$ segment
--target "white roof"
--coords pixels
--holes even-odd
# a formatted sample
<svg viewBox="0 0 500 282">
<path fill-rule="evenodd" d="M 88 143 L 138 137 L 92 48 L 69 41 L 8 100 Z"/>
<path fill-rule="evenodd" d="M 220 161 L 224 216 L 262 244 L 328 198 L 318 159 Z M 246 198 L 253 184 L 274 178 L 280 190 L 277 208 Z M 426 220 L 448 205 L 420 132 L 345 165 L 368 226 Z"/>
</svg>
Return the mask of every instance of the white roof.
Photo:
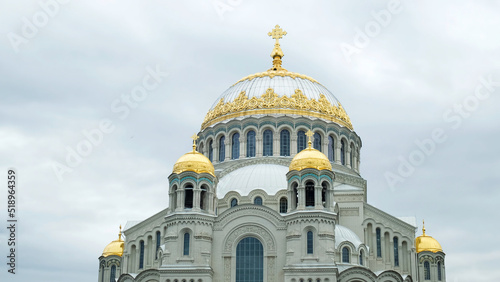
<svg viewBox="0 0 500 282">
<path fill-rule="evenodd" d="M 335 229 L 335 248 L 337 249 L 339 245 L 343 242 L 347 241 L 352 243 L 355 247 L 356 251 L 362 243 L 362 242 L 359 238 L 353 231 L 348 228 L 344 226 L 336 224 Z"/>
<path fill-rule="evenodd" d="M 287 184 L 286 175 L 290 169 L 285 166 L 273 164 L 257 164 L 243 167 L 229 173 L 221 178 L 217 186 L 217 198 L 223 198 L 229 191 L 235 191 L 244 196 L 248 195 L 252 190 L 259 189 L 263 189 L 269 195 L 275 195 L 280 190 L 287 189 Z"/>
<path fill-rule="evenodd" d="M 318 83 L 310 81 L 310 80 L 297 77 L 293 78 L 289 76 L 275 76 L 272 78 L 265 76 L 242 81 L 228 88 L 214 103 L 211 108 L 211 110 L 215 107 L 221 98 L 224 98 L 225 103 L 234 101 L 243 90 L 250 100 L 253 97 L 259 97 L 266 92 L 267 88 L 272 88 L 280 96 L 286 96 L 290 97 L 294 94 L 296 89 L 300 89 L 307 98 L 319 100 L 321 94 L 325 95 L 325 98 L 332 104 L 338 106 L 339 103 L 336 97 L 326 88 L 322 85 Z"/>
<path fill-rule="evenodd" d="M 409 224 L 415 227 L 417 226 L 416 219 L 415 217 L 396 217 L 399 219 L 404 222 Z"/>
</svg>

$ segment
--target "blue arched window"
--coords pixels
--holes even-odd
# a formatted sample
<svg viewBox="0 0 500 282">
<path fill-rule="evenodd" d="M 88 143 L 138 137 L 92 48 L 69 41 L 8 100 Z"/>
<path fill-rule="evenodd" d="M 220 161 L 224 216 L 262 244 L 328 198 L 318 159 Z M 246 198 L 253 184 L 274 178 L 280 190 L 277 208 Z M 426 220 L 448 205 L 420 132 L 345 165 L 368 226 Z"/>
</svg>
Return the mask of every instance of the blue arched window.
<svg viewBox="0 0 500 282">
<path fill-rule="evenodd" d="M 377 228 L 376 231 L 376 237 L 377 253 L 377 257 L 382 257 L 381 248 L 381 232 L 380 228 Z"/>
<path fill-rule="evenodd" d="M 247 237 L 240 241 L 237 246 L 236 251 L 236 282 L 264 282 L 264 254 L 263 247 L 260 241 L 253 237 Z"/>
<path fill-rule="evenodd" d="M 364 254 L 363 250 L 360 250 L 359 259 L 359 264 L 362 265 L 363 265 L 363 258 Z"/>
<path fill-rule="evenodd" d="M 341 142 L 341 164 L 344 165 L 345 165 L 345 142 L 343 139 Z"/>
<path fill-rule="evenodd" d="M 335 160 L 335 142 L 333 137 L 332 136 L 328 136 L 329 143 L 328 148 L 328 159 L 332 162 L 336 161 Z"/>
<path fill-rule="evenodd" d="M 263 156 L 272 156 L 273 154 L 273 134 L 271 130 L 268 129 L 264 131 L 263 138 Z"/>
<path fill-rule="evenodd" d="M 398 238 L 396 237 L 394 237 L 393 240 L 394 257 L 394 266 L 399 266 L 399 255 L 398 242 Z"/>
<path fill-rule="evenodd" d="M 112 265 L 111 269 L 110 278 L 110 282 L 115 282 L 116 272 L 116 266 L 114 265 Z"/>
<path fill-rule="evenodd" d="M 347 247 L 343 247 L 342 250 L 342 262 L 345 263 L 349 263 L 350 261 L 350 252 L 348 248 Z"/>
<path fill-rule="evenodd" d="M 312 231 L 308 231 L 307 234 L 307 239 L 307 254 L 313 254 L 314 247 L 313 244 L 313 233 Z"/>
<path fill-rule="evenodd" d="M 240 134 L 238 133 L 234 133 L 232 137 L 232 159 L 238 159 L 240 155 L 240 141 L 239 143 Z"/>
<path fill-rule="evenodd" d="M 286 213 L 288 208 L 288 202 L 286 197 L 282 197 L 280 200 L 280 213 Z"/>
<path fill-rule="evenodd" d="M 321 136 L 320 134 L 316 132 L 313 137 L 314 137 L 313 146 L 313 148 L 317 150 L 322 151 L 321 146 Z"/>
<path fill-rule="evenodd" d="M 184 233 L 183 251 L 183 253 L 184 256 L 189 256 L 190 248 L 190 235 L 187 231 L 186 233 Z"/>
<path fill-rule="evenodd" d="M 144 241 L 140 241 L 140 252 L 139 265 L 139 269 L 142 269 L 144 266 Z"/>
<path fill-rule="evenodd" d="M 247 157 L 255 157 L 255 142 L 256 144 L 255 138 L 256 134 L 255 131 L 252 130 L 247 133 Z"/>
<path fill-rule="evenodd" d="M 225 158 L 225 136 L 221 136 L 219 140 L 219 162 L 223 162 Z"/>
<path fill-rule="evenodd" d="M 209 145 L 209 149 L 208 147 L 209 153 L 209 159 L 212 163 L 213 161 L 213 140 L 210 140 Z"/>
<path fill-rule="evenodd" d="M 262 205 L 262 198 L 260 197 L 256 197 L 254 200 L 254 204 L 257 205 Z"/>
<path fill-rule="evenodd" d="M 438 282 L 439 281 L 443 280 L 442 279 L 442 275 L 441 262 L 438 262 L 437 267 Z"/>
<path fill-rule="evenodd" d="M 238 203 L 236 198 L 233 198 L 231 201 L 230 205 L 232 206 L 230 207 L 234 207 L 237 206 Z"/>
<path fill-rule="evenodd" d="M 158 252 L 160 248 L 161 240 L 161 235 L 160 231 L 157 231 L 156 234 L 156 251 L 155 258 L 158 259 Z"/>
<path fill-rule="evenodd" d="M 425 261 L 424 264 L 424 279 L 426 280 L 430 280 L 430 263 L 427 261 Z"/>
<path fill-rule="evenodd" d="M 298 131 L 297 136 L 297 153 L 298 153 L 306 148 L 306 137 L 305 132 L 301 130 L 302 131 Z"/>
<path fill-rule="evenodd" d="M 290 156 L 290 132 L 287 130 L 282 130 L 280 133 L 280 156 Z"/>
<path fill-rule="evenodd" d="M 184 208 L 189 209 L 193 208 L 193 198 L 194 194 L 193 187 L 191 184 L 189 184 L 185 186 L 184 190 Z"/>
</svg>

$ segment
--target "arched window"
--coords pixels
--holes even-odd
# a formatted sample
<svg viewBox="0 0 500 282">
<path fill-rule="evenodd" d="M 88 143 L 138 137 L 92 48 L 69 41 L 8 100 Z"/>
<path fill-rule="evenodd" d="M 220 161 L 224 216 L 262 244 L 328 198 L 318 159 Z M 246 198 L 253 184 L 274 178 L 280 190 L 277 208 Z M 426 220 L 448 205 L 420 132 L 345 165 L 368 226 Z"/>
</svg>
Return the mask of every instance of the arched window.
<svg viewBox="0 0 500 282">
<path fill-rule="evenodd" d="M 288 202 L 286 197 L 282 197 L 280 200 L 280 213 L 286 213 L 288 208 Z"/>
<path fill-rule="evenodd" d="M 298 153 L 306 148 L 306 144 L 307 144 L 306 140 L 306 136 L 304 131 L 300 130 L 302 131 L 298 131 L 297 136 L 297 153 Z"/>
<path fill-rule="evenodd" d="M 345 263 L 349 263 L 350 261 L 350 252 L 348 248 L 349 247 L 343 247 L 342 250 L 342 262 Z"/>
<path fill-rule="evenodd" d="M 223 162 L 225 158 L 225 136 L 221 136 L 219 140 L 219 162 Z"/>
<path fill-rule="evenodd" d="M 393 240 L 394 257 L 394 266 L 399 266 L 399 253 L 398 242 L 398 238 L 396 237 L 394 237 Z"/>
<path fill-rule="evenodd" d="M 437 271 L 438 281 L 441 281 L 442 279 L 442 275 L 441 262 L 438 262 L 437 267 Z"/>
<path fill-rule="evenodd" d="M 322 151 L 321 146 L 321 136 L 320 134 L 316 132 L 313 137 L 314 137 L 313 146 L 313 148 L 317 150 Z"/>
<path fill-rule="evenodd" d="M 255 157 L 255 142 L 256 144 L 255 138 L 256 134 L 255 131 L 252 130 L 247 133 L 247 155 L 245 156 L 250 157 Z"/>
<path fill-rule="evenodd" d="M 321 199 L 323 207 L 326 207 L 326 201 L 327 185 L 324 181 L 322 184 L 322 188 Z"/>
<path fill-rule="evenodd" d="M 111 269 L 110 278 L 110 282 L 115 282 L 116 272 L 116 265 L 112 265 Z"/>
<path fill-rule="evenodd" d="M 382 257 L 381 242 L 381 232 L 380 228 L 377 228 L 376 231 L 376 237 L 377 253 L 377 257 Z"/>
<path fill-rule="evenodd" d="M 183 253 L 184 256 L 189 256 L 190 248 L 190 235 L 187 231 L 186 233 L 184 233 L 183 251 Z"/>
<path fill-rule="evenodd" d="M 426 280 L 430 280 L 430 263 L 427 261 L 425 261 L 424 264 L 424 279 Z"/>
<path fill-rule="evenodd" d="M 293 186 L 294 200 L 295 200 L 293 204 L 294 209 L 296 209 L 298 206 L 299 205 L 298 200 L 298 194 L 297 185 L 295 182 Z"/>
<path fill-rule="evenodd" d="M 335 142 L 333 137 L 331 136 L 328 137 L 329 142 L 328 149 L 328 159 L 331 161 L 329 162 L 334 162 L 335 160 Z"/>
<path fill-rule="evenodd" d="M 360 250 L 359 259 L 359 264 L 362 265 L 363 265 L 363 258 L 364 254 L 363 250 Z"/>
<path fill-rule="evenodd" d="M 312 231 L 308 231 L 307 234 L 307 254 L 313 254 L 313 233 Z"/>
<path fill-rule="evenodd" d="M 239 143 L 240 134 L 238 133 L 234 133 L 232 137 L 232 156 L 231 154 L 232 159 L 238 159 L 240 155 L 240 141 Z"/>
<path fill-rule="evenodd" d="M 200 209 L 205 210 L 208 208 L 206 206 L 208 202 L 207 195 L 207 187 L 204 185 L 201 186 L 200 201 Z"/>
<path fill-rule="evenodd" d="M 237 206 L 238 203 L 236 198 L 233 198 L 231 201 L 230 205 L 232 206 L 230 207 L 234 207 Z"/>
<path fill-rule="evenodd" d="M 259 282 L 264 281 L 264 251 L 261 242 L 257 239 L 253 237 L 246 237 L 237 244 L 236 251 L 236 282 Z"/>
<path fill-rule="evenodd" d="M 209 153 L 209 159 L 212 163 L 213 161 L 213 140 L 210 140 L 209 145 L 209 149 L 208 147 Z"/>
<path fill-rule="evenodd" d="M 315 193 L 314 183 L 312 182 L 307 182 L 305 188 L 305 192 L 306 196 L 305 203 L 306 207 L 310 207 L 315 205 Z"/>
<path fill-rule="evenodd" d="M 273 134 L 271 130 L 268 129 L 264 131 L 263 138 L 263 156 L 272 156 L 273 154 Z"/>
<path fill-rule="evenodd" d="M 184 208 L 193 208 L 193 186 L 189 184 L 185 186 L 185 195 Z"/>
<path fill-rule="evenodd" d="M 158 259 L 158 252 L 160 248 L 161 240 L 161 235 L 160 231 L 157 231 L 156 234 L 156 250 L 155 259 Z"/>
<path fill-rule="evenodd" d="M 345 165 L 345 142 L 343 139 L 341 142 L 341 164 L 344 165 Z"/>
<path fill-rule="evenodd" d="M 254 204 L 257 205 L 262 205 L 262 198 L 260 197 L 256 197 L 254 200 Z"/>
<path fill-rule="evenodd" d="M 140 243 L 140 250 L 139 265 L 139 269 L 142 269 L 144 266 L 144 241 L 141 240 Z"/>
<path fill-rule="evenodd" d="M 287 130 L 282 130 L 280 133 L 280 156 L 290 156 L 290 132 Z"/>
</svg>

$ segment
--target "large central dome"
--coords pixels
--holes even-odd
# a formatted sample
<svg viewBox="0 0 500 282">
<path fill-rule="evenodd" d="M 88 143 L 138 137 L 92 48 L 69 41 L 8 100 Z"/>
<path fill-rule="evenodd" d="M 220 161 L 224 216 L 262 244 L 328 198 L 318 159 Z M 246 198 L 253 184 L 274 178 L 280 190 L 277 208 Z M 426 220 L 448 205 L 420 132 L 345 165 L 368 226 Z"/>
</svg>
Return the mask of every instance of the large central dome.
<svg viewBox="0 0 500 282">
<path fill-rule="evenodd" d="M 307 116 L 328 120 L 353 130 L 352 125 L 348 116 L 341 104 L 331 92 L 316 80 L 308 76 L 291 72 L 281 67 L 281 59 L 284 55 L 277 42 L 271 55 L 273 59 L 273 67 L 267 71 L 250 75 L 240 80 L 223 92 L 211 107 L 202 124 L 202 130 L 219 122 L 243 116 L 258 115 L 281 114 Z"/>
</svg>

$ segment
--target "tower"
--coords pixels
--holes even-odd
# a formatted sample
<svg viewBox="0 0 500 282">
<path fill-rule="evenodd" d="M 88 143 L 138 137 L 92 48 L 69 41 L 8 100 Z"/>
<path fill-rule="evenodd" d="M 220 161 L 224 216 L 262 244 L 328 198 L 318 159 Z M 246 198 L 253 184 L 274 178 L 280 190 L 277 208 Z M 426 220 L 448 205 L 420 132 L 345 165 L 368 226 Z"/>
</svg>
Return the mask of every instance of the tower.
<svg viewBox="0 0 500 282">
<path fill-rule="evenodd" d="M 430 236 L 426 235 L 425 230 L 426 232 L 425 226 L 423 221 L 422 235 L 416 238 L 415 242 L 417 255 L 418 273 L 419 281 L 427 281 L 431 282 L 446 281 L 445 270 L 445 254 L 443 251 L 441 246 L 437 240 Z"/>
</svg>

